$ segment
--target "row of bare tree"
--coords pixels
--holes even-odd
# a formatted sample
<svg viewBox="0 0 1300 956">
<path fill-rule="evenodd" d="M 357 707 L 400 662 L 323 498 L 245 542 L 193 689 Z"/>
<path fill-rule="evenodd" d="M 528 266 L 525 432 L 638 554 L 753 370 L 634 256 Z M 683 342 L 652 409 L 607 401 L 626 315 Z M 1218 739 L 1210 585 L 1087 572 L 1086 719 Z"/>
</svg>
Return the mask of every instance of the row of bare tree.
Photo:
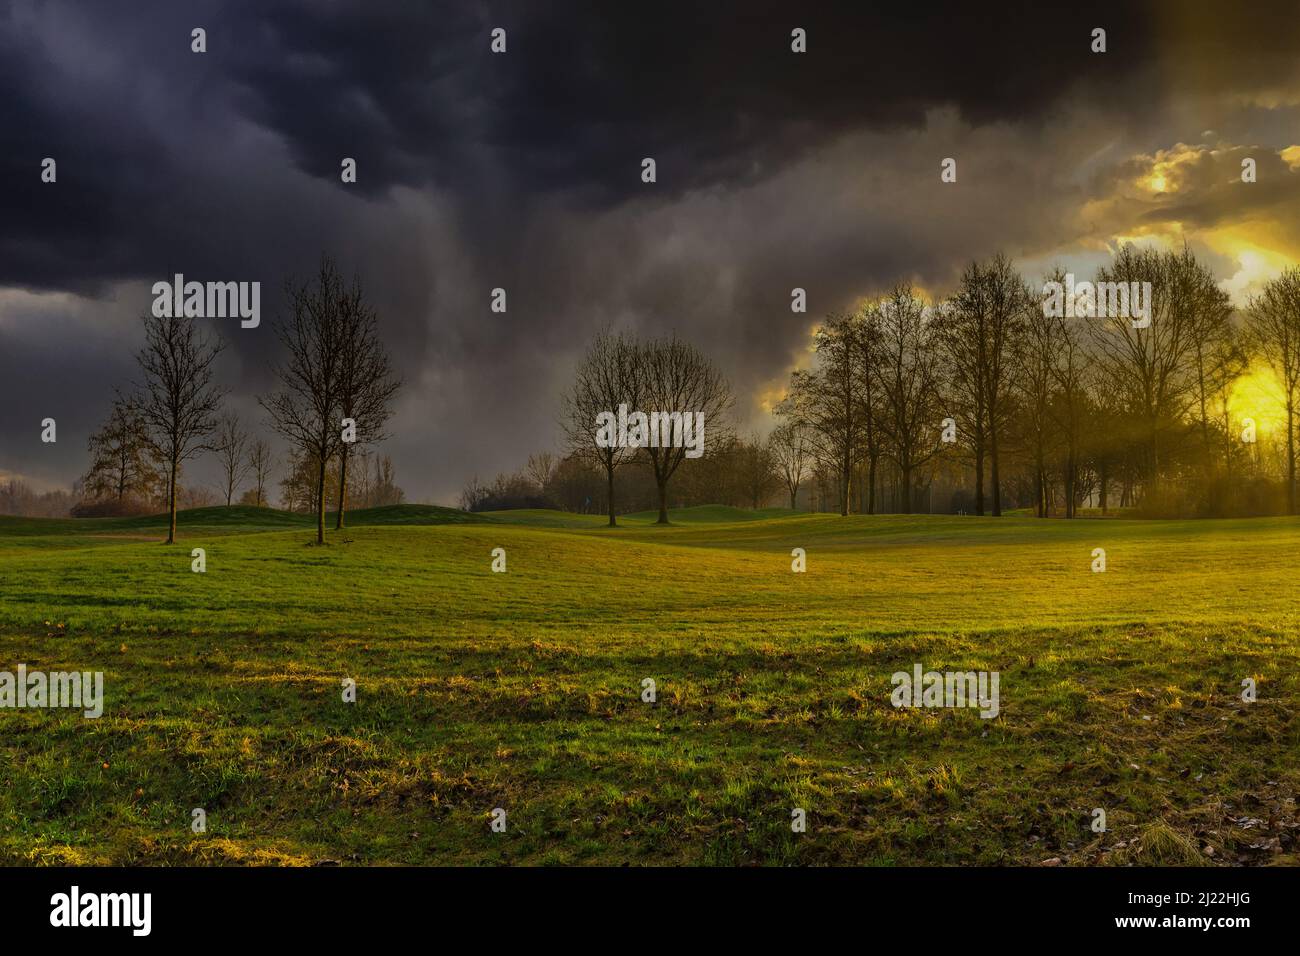
<svg viewBox="0 0 1300 956">
<path fill-rule="evenodd" d="M 225 343 L 190 318 L 145 316 L 145 345 L 137 354 L 140 376 L 129 391 L 118 393 L 107 421 L 90 439 L 91 466 L 81 483 L 83 492 L 96 501 L 133 495 L 165 498 L 169 514 L 168 543 L 175 540 L 179 477 L 184 463 L 205 452 L 215 452 L 221 465 L 226 503 L 230 504 L 238 487 L 251 476 L 255 482 L 251 503 L 263 506 L 274 459 L 269 443 L 248 433 L 234 413 L 221 413 L 226 391 L 216 380 L 216 363 Z M 348 495 L 349 464 L 357 450 L 382 441 L 400 381 L 379 338 L 377 313 L 366 303 L 358 281 L 347 286 L 333 261 L 323 257 L 315 280 L 287 286 L 289 313 L 275 328 L 286 357 L 274 369 L 280 388 L 259 399 L 273 430 L 289 442 L 295 472 L 307 461 L 314 472 L 318 543 L 324 543 L 327 473 L 337 473 L 336 528 L 342 528 Z M 390 462 L 386 482 L 393 484 Z"/>
<path fill-rule="evenodd" d="M 1009 490 L 1044 517 L 1059 499 L 1068 518 L 1089 498 L 1105 511 L 1118 484 L 1121 503 L 1160 512 L 1224 513 L 1233 493 L 1262 462 L 1259 436 L 1246 420 L 1266 410 L 1242 407 L 1233 387 L 1251 368 L 1267 370 L 1284 424 L 1281 436 L 1272 436 L 1288 513 L 1296 513 L 1295 415 L 1300 394 L 1300 269 L 1273 279 L 1239 316 L 1208 270 L 1190 251 L 1164 252 L 1125 245 L 1097 275 L 1097 282 L 1150 283 L 1149 313 L 1140 321 L 1127 314 L 1085 318 L 1051 310 L 1003 255 L 967 267 L 953 296 L 928 303 L 906 284 L 852 313 L 829 316 L 817 331 L 814 367 L 794 372 L 772 437 L 776 464 L 793 498 L 801 482 L 815 475 L 834 479 L 840 512 L 885 510 L 878 498 L 884 468 L 893 491 L 892 509 L 910 513 L 938 474 L 972 482 L 974 513 L 1002 515 Z M 1047 281 L 1065 282 L 1059 270 Z"/>
</svg>

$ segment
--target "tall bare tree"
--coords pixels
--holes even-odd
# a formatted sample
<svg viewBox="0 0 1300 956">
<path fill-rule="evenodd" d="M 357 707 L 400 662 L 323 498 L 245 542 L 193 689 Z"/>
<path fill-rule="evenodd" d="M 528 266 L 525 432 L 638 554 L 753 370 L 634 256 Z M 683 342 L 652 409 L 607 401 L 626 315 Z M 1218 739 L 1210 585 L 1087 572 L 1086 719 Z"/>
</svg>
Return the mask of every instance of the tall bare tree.
<svg viewBox="0 0 1300 956">
<path fill-rule="evenodd" d="M 713 442 L 719 443 L 731 433 L 726 416 L 733 402 L 730 386 L 716 366 L 696 348 L 674 336 L 649 342 L 637 349 L 638 375 L 642 384 L 642 399 L 648 410 L 697 416 Z M 688 452 L 685 442 L 672 441 L 666 444 L 661 440 L 642 449 L 649 461 L 658 492 L 659 511 L 658 524 L 668 524 L 668 483 Z M 697 436 L 702 443 L 704 434 Z"/>
<path fill-rule="evenodd" d="M 1036 516 L 1042 518 L 1048 515 L 1047 488 L 1047 460 L 1054 430 L 1051 415 L 1051 402 L 1053 390 L 1053 371 L 1059 346 L 1062 319 L 1040 307 L 1028 309 L 1022 333 L 1013 349 L 1014 382 L 1020 394 L 1022 415 L 1022 438 L 1027 444 L 1031 464 Z M 1064 283 L 1065 277 L 1062 270 L 1058 269 L 1044 281 Z"/>
<path fill-rule="evenodd" d="M 837 479 L 840 514 L 844 517 L 850 513 L 852 498 L 851 488 L 853 471 L 867 448 L 864 441 L 867 417 L 863 378 L 860 372 L 861 323 L 858 317 L 843 312 L 828 315 L 815 334 L 816 365 L 812 370 L 796 372 L 792 377 L 792 400 L 809 428 L 808 435 L 818 458 L 835 472 Z"/>
<path fill-rule="evenodd" d="M 1213 477 L 1216 437 L 1212 432 L 1213 400 L 1223 380 L 1233 372 L 1231 343 L 1234 335 L 1229 296 L 1221 289 L 1208 268 L 1192 259 L 1177 270 L 1175 293 L 1181 309 L 1190 314 L 1192 347 L 1189 359 L 1192 366 L 1192 405 L 1201 436 L 1202 451 L 1207 479 Z M 1184 258 L 1190 259 L 1190 254 L 1185 251 Z"/>
<path fill-rule="evenodd" d="M 1050 355 L 1050 370 L 1053 386 L 1049 412 L 1064 441 L 1065 459 L 1062 471 L 1066 517 L 1075 518 L 1080 497 L 1080 473 L 1086 426 L 1090 410 L 1089 399 L 1090 355 L 1085 345 L 1083 334 L 1077 323 L 1065 318 L 1054 317 L 1055 327 Z"/>
<path fill-rule="evenodd" d="M 1240 441 L 1239 434 L 1233 427 L 1234 389 L 1237 380 L 1248 373 L 1253 355 L 1247 350 L 1262 351 L 1252 340 L 1250 316 L 1247 312 L 1245 330 L 1234 328 L 1225 341 L 1219 344 L 1210 361 L 1217 372 L 1213 377 L 1213 406 L 1215 413 L 1215 427 L 1222 443 L 1225 486 L 1233 488 L 1235 471 L 1247 456 L 1245 444 Z"/>
<path fill-rule="evenodd" d="M 984 516 L 986 503 L 985 472 L 989 446 L 989 418 L 987 404 L 988 391 L 985 383 L 986 365 L 985 358 L 988 318 L 982 294 L 982 269 L 974 262 L 964 272 L 960 289 L 951 301 L 936 311 L 934 326 L 936 343 L 942 350 L 945 368 L 944 385 L 945 407 L 957 425 L 961 440 L 957 447 L 969 447 L 974 470 L 974 507 L 976 515 Z"/>
<path fill-rule="evenodd" d="M 227 506 L 231 505 L 238 487 L 248 475 L 250 465 L 246 455 L 249 437 L 237 414 L 233 412 L 226 412 L 219 420 L 215 445 L 223 477 L 223 488 Z"/>
<path fill-rule="evenodd" d="M 270 415 L 274 429 L 301 452 L 300 462 L 310 461 L 316 470 L 315 508 L 317 515 L 317 544 L 324 544 L 326 495 L 325 488 L 327 466 L 341 442 L 339 406 L 342 381 L 342 316 L 348 293 L 335 264 L 327 257 L 323 257 L 314 281 L 287 287 L 290 308 L 288 318 L 277 325 L 277 336 L 288 354 L 275 369 L 282 388 L 258 400 Z"/>
<path fill-rule="evenodd" d="M 633 458 L 636 449 L 611 445 L 603 446 L 597 441 L 597 417 L 603 413 L 617 413 L 621 403 L 635 410 L 641 402 L 641 391 L 637 347 L 634 341 L 620 333 L 603 332 L 595 338 L 575 370 L 574 382 L 563 398 L 562 426 L 568 447 L 572 453 L 595 463 L 605 471 L 608 488 L 608 526 L 616 527 L 615 470 Z"/>
<path fill-rule="evenodd" d="M 176 541 L 177 479 L 183 462 L 213 447 L 210 438 L 217 425 L 217 413 L 225 393 L 214 381 L 216 360 L 223 348 L 220 339 L 208 337 L 193 318 L 148 315 L 144 319 L 146 343 L 136 356 L 142 376 L 132 400 L 145 426 L 151 447 L 166 469 L 169 524 L 167 544 Z"/>
<path fill-rule="evenodd" d="M 1178 432 L 1195 393 L 1195 356 L 1201 323 L 1194 303 L 1187 294 L 1198 288 L 1197 273 L 1203 268 L 1186 248 L 1181 254 L 1124 245 L 1115 256 L 1111 266 L 1098 270 L 1098 281 L 1110 283 L 1150 283 L 1149 313 L 1142 322 L 1114 312 L 1086 322 L 1093 335 L 1099 365 L 1114 392 L 1122 397 L 1128 412 L 1140 424 L 1144 448 L 1142 469 L 1148 493 L 1157 490 L 1166 440 Z"/>
<path fill-rule="evenodd" d="M 255 492 L 255 503 L 257 507 L 266 507 L 268 502 L 266 491 L 271 471 L 274 466 L 275 460 L 270 445 L 263 439 L 259 437 L 253 441 L 249 447 L 248 460 L 254 482 Z"/>
<path fill-rule="evenodd" d="M 1248 338 L 1255 350 L 1272 371 L 1281 389 L 1286 421 L 1286 475 L 1288 514 L 1297 514 L 1296 455 L 1296 414 L 1300 396 L 1300 268 L 1293 267 L 1268 283 L 1260 294 L 1251 300 L 1246 314 Z"/>
<path fill-rule="evenodd" d="M 999 253 L 986 263 L 972 263 L 963 274 L 960 287 L 941 326 L 940 340 L 945 346 L 952 376 L 959 392 L 966 395 L 967 418 L 971 421 L 976 461 L 976 510 L 983 514 L 983 469 L 986 446 L 990 473 L 992 515 L 1001 516 L 1001 437 L 1010 412 L 1013 386 L 1013 347 L 1022 337 L 1030 297 L 1024 283 L 1007 257 Z"/>
<path fill-rule="evenodd" d="M 883 366 L 882 384 L 885 397 L 885 410 L 880 423 L 889 440 L 889 450 L 899 468 L 902 513 L 911 513 L 918 470 L 931 460 L 939 449 L 940 423 L 938 400 L 939 357 L 935 329 L 925 305 L 908 284 L 900 284 L 875 306 L 882 334 Z"/>
<path fill-rule="evenodd" d="M 884 391 L 882 381 L 884 353 L 883 348 L 883 337 L 878 310 L 866 306 L 856 314 L 853 329 L 853 343 L 854 371 L 859 383 L 859 412 L 860 432 L 863 448 L 858 460 L 866 460 L 866 483 L 865 510 L 867 514 L 875 514 L 877 506 L 877 480 L 879 464 L 884 452 L 883 432 L 878 421 L 883 407 Z"/>
<path fill-rule="evenodd" d="M 386 438 L 385 426 L 392 413 L 392 404 L 402 383 L 391 367 L 389 357 L 379 338 L 377 316 L 373 309 L 365 304 L 359 281 L 355 281 L 339 301 L 339 360 L 338 399 L 341 419 L 354 422 L 355 440 L 341 440 L 338 447 L 339 463 L 339 486 L 336 531 L 344 526 L 349 459 L 354 446 L 374 445 Z"/>
</svg>

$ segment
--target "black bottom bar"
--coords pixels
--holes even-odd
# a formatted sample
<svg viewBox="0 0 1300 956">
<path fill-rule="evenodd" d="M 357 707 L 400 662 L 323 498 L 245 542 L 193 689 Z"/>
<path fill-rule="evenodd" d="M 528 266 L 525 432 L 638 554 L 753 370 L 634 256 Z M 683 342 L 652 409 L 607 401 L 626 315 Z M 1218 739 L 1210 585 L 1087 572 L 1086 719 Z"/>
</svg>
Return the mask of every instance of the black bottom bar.
<svg viewBox="0 0 1300 956">
<path fill-rule="evenodd" d="M 450 945 L 449 930 L 484 931 L 495 945 L 508 938 L 535 945 L 549 938 L 621 940 L 634 947 L 690 926 L 692 938 L 770 940 L 783 931 L 814 937 L 837 926 L 896 940 L 929 941 L 945 946 L 964 941 L 980 949 L 994 940 L 1050 942 L 1098 939 L 1200 939 L 1222 946 L 1284 932 L 1292 922 L 1296 873 L 1287 869 L 897 869 L 780 870 L 634 869 L 165 869 L 0 869 L 0 907 L 8 940 L 37 935 L 178 943 L 268 942 L 298 945 L 314 942 L 372 947 L 390 931 L 433 930 Z M 117 921 L 118 926 L 53 926 L 52 919 L 70 924 L 75 885 L 78 921 Z M 101 895 L 148 893 L 148 936 L 134 935 L 144 924 L 144 899 Z"/>
</svg>

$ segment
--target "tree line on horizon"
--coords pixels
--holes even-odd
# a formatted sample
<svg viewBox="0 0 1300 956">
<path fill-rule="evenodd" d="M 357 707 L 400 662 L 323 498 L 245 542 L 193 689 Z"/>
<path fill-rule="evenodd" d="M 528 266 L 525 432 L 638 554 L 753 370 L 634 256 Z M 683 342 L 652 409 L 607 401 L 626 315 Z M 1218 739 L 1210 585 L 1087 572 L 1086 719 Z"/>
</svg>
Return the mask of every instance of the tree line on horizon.
<svg viewBox="0 0 1300 956">
<path fill-rule="evenodd" d="M 1117 313 L 1087 318 L 1044 307 L 1044 300 L 1002 253 L 967 265 L 953 294 L 929 302 L 906 282 L 851 312 L 829 314 L 815 331 L 812 366 L 794 371 L 767 438 L 739 439 L 720 422 L 701 459 L 682 462 L 670 497 L 673 504 L 738 504 L 754 508 L 775 501 L 843 514 L 935 510 L 995 516 L 1023 508 L 1038 516 L 1076 517 L 1086 508 L 1159 516 L 1296 514 L 1296 414 L 1300 391 L 1300 269 L 1291 268 L 1269 282 L 1239 311 L 1189 248 L 1170 252 L 1124 244 L 1097 273 L 1097 283 L 1150 283 L 1148 325 Z M 565 399 L 564 452 L 533 454 L 525 468 L 482 486 L 475 478 L 462 493 L 461 506 L 471 511 L 541 506 L 614 515 L 658 505 L 663 522 L 670 494 L 648 448 L 620 455 L 590 445 L 595 413 L 619 406 L 690 410 L 685 394 L 646 381 L 678 379 L 645 361 L 649 345 L 621 335 L 600 335 L 581 362 Z M 1234 388 L 1250 373 L 1266 377 L 1280 425 L 1269 433 L 1258 421 L 1265 409 L 1244 407 Z M 688 347 L 693 368 L 713 368 L 708 359 Z M 1044 281 L 1067 284 L 1059 268 Z"/>
</svg>

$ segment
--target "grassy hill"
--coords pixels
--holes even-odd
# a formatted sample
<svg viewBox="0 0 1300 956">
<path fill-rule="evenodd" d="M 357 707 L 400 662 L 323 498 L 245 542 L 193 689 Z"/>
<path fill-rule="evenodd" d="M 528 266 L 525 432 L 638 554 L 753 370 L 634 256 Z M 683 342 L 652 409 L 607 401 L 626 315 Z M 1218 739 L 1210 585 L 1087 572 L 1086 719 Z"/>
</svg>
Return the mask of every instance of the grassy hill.
<svg viewBox="0 0 1300 956">
<path fill-rule="evenodd" d="M 170 517 L 164 514 L 110 518 L 68 518 L 64 519 L 24 518 L 0 515 L 0 536 L 101 535 L 160 535 L 165 539 Z M 244 533 L 316 526 L 316 515 L 248 506 L 215 506 L 179 511 L 177 517 L 178 534 L 221 531 Z M 455 509 L 419 504 L 404 504 L 356 510 L 345 514 L 345 525 L 424 524 L 462 523 L 491 520 Z M 327 527 L 332 528 L 337 517 L 336 512 L 327 512 Z"/>
<path fill-rule="evenodd" d="M 64 711 L 0 709 L 0 755 L 12 778 L 0 792 L 0 862 L 731 863 L 965 863 L 1294 862 L 1300 699 L 1299 523 L 1295 519 L 1159 522 L 806 515 L 688 508 L 663 529 L 652 514 L 627 516 L 609 530 L 600 516 L 508 512 L 478 517 L 415 505 L 354 514 L 326 548 L 314 547 L 312 519 L 258 508 L 184 512 L 177 545 L 158 544 L 158 518 L 67 522 L 0 522 L 0 666 L 105 671 L 105 716 L 95 721 Z M 1002 713 L 990 722 L 972 711 L 893 709 L 890 675 L 920 662 L 927 669 L 998 670 Z M 508 833 L 491 833 L 487 814 L 498 805 L 508 810 Z M 189 832 L 190 808 L 207 809 L 208 833 Z M 808 833 L 791 833 L 791 808 L 807 809 Z M 1090 812 L 1104 806 L 1110 832 L 1092 833 Z M 792 574 L 790 551 L 805 548 L 808 573 Z M 191 548 L 206 549 L 207 573 L 190 571 Z M 357 680 L 357 703 L 341 702 L 341 678 Z M 506 549 L 508 573 L 491 573 L 493 549 Z M 1106 549 L 1107 573 L 1089 570 L 1096 547 Z M 1239 699 L 1246 677 L 1257 681 L 1257 702 Z M 641 701 L 643 679 L 657 682 L 657 702 Z"/>
</svg>

